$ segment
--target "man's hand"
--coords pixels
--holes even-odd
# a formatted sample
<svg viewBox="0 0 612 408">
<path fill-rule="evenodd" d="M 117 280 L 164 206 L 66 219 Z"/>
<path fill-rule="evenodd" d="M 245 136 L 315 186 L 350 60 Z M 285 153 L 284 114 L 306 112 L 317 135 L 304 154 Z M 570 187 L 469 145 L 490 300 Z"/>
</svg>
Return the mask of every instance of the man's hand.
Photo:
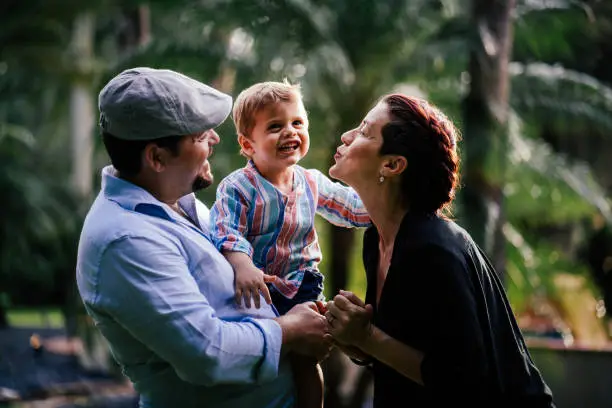
<svg viewBox="0 0 612 408">
<path fill-rule="evenodd" d="M 240 252 L 230 252 L 224 254 L 233 267 L 235 274 L 235 302 L 240 305 L 244 299 L 245 307 L 250 308 L 252 299 L 255 306 L 258 310 L 261 306 L 260 299 L 262 294 L 266 303 L 271 304 L 272 302 L 269 290 L 266 284 L 274 282 L 277 278 L 276 276 L 266 275 L 260 269 L 256 268 L 251 259 L 248 255 Z"/>
<path fill-rule="evenodd" d="M 319 308 L 315 302 L 307 302 L 295 306 L 284 315 L 275 319 L 283 330 L 283 350 L 291 351 L 300 354 L 311 356 L 320 361 L 324 360 L 328 355 L 333 344 L 327 333 L 327 323 L 325 317 L 320 313 Z"/>
</svg>

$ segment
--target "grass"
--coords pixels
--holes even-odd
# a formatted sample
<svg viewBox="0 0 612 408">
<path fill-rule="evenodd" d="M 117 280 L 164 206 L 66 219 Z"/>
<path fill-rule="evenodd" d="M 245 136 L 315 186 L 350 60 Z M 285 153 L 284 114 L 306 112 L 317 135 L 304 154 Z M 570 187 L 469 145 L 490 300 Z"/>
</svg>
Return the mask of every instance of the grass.
<svg viewBox="0 0 612 408">
<path fill-rule="evenodd" d="M 64 320 L 61 312 L 57 309 L 42 308 L 38 309 L 30 308 L 16 308 L 8 310 L 8 319 L 10 327 L 26 327 L 30 328 L 34 327 L 39 328 L 62 328 L 64 325 Z"/>
</svg>

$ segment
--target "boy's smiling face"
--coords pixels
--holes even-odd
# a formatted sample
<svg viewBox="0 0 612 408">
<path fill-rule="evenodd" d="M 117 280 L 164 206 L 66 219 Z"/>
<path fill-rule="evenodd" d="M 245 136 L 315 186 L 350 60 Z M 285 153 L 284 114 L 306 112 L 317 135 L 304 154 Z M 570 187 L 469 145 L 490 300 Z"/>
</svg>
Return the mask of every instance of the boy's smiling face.
<svg viewBox="0 0 612 408">
<path fill-rule="evenodd" d="M 260 171 L 264 169 L 275 172 L 281 171 L 295 164 L 308 153 L 309 147 L 308 118 L 303 103 L 298 96 L 289 101 L 277 103 L 266 107 L 255 114 L 255 123 L 250 135 L 243 135 L 239 136 L 239 142 L 243 150 L 253 161 Z"/>
</svg>

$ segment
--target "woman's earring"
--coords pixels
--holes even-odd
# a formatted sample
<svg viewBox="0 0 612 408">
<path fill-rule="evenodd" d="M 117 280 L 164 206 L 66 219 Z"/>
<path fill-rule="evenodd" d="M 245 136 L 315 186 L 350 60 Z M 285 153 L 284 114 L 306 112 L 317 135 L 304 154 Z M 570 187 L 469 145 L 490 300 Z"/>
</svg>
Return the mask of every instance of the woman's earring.
<svg viewBox="0 0 612 408">
<path fill-rule="evenodd" d="M 384 177 L 382 174 L 379 176 L 378 182 L 379 180 L 379 184 L 382 184 L 383 183 L 385 178 Z"/>
</svg>

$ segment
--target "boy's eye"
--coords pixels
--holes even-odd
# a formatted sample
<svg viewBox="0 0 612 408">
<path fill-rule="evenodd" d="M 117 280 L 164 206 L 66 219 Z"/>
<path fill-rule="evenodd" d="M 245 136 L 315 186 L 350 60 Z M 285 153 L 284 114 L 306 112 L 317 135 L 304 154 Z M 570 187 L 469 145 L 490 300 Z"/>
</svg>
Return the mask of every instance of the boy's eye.
<svg viewBox="0 0 612 408">
<path fill-rule="evenodd" d="M 293 125 L 296 126 L 301 126 L 303 125 L 303 121 L 299 120 L 297 120 L 293 122 Z"/>
<path fill-rule="evenodd" d="M 269 125 L 268 129 L 270 130 L 279 129 L 281 126 L 278 124 L 272 124 L 270 125 Z"/>
</svg>

